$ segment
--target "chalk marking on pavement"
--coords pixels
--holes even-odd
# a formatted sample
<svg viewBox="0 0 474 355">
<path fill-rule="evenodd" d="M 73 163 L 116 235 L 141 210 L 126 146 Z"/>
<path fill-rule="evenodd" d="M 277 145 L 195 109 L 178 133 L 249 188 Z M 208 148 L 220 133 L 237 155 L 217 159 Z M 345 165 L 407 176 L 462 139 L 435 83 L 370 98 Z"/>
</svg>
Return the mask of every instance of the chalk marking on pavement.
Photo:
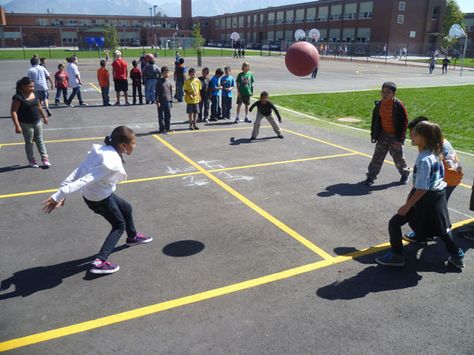
<svg viewBox="0 0 474 355">
<path fill-rule="evenodd" d="M 250 208 L 296 240 L 320 256 L 324 259 L 332 259 L 332 256 L 307 239 L 285 224 L 251 201 L 240 193 L 208 171 L 201 166 L 158 135 L 153 135 L 153 137 L 173 152 L 195 168 L 226 191 L 242 202 Z"/>
<path fill-rule="evenodd" d="M 0 343 L 0 352 L 3 352 L 60 338 L 128 321 L 184 306 L 246 290 L 274 282 L 283 280 L 321 269 L 355 259 L 355 258 L 372 254 L 382 251 L 390 247 L 389 242 L 378 245 L 328 259 L 285 270 L 275 273 L 233 284 L 218 288 L 213 289 L 187 296 L 138 308 L 123 312 L 75 324 L 5 341 Z M 453 224 L 454 229 L 474 221 L 474 217 L 470 219 Z"/>
</svg>

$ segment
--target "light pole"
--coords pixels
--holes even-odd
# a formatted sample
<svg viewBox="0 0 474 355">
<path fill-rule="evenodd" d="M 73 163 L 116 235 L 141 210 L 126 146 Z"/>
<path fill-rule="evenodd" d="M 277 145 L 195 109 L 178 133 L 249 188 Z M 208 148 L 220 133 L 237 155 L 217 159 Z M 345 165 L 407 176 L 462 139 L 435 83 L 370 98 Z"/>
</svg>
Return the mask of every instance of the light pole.
<svg viewBox="0 0 474 355">
<path fill-rule="evenodd" d="M 150 12 L 150 28 L 154 27 L 153 26 L 153 12 L 152 14 L 153 8 L 151 7 L 149 8 Z M 151 29 L 151 33 L 153 37 L 153 33 Z"/>
<path fill-rule="evenodd" d="M 158 6 L 156 5 L 154 5 L 153 8 L 153 39 L 155 47 L 156 47 L 156 10 Z"/>
</svg>

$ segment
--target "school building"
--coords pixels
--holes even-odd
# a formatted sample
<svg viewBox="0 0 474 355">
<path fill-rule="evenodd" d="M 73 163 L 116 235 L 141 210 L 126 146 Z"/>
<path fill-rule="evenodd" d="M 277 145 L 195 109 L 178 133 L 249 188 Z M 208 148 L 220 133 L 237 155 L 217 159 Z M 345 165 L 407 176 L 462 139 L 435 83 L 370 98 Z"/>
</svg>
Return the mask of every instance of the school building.
<svg viewBox="0 0 474 355">
<path fill-rule="evenodd" d="M 86 47 L 85 38 L 103 34 L 101 26 L 109 24 L 117 27 L 121 44 L 126 46 L 157 45 L 165 45 L 162 40 L 173 38 L 190 37 L 193 24 L 200 23 L 202 35 L 209 41 L 226 47 L 231 43 L 230 34 L 236 31 L 247 48 L 257 47 L 263 43 L 275 43 L 287 45 L 294 41 L 295 31 L 301 29 L 307 34 L 312 29 L 317 29 L 321 35 L 319 41 L 337 43 L 373 43 L 398 47 L 409 47 L 410 54 L 425 54 L 439 47 L 444 35 L 441 31 L 446 7 L 446 0 L 323 0 L 206 17 L 193 17 L 191 0 L 181 0 L 181 17 L 171 17 L 153 16 L 150 7 L 150 16 L 117 16 L 7 13 L 0 7 L 0 38 L 2 47 L 73 46 Z M 471 41 L 474 34 L 474 14 L 466 14 L 467 31 Z"/>
</svg>

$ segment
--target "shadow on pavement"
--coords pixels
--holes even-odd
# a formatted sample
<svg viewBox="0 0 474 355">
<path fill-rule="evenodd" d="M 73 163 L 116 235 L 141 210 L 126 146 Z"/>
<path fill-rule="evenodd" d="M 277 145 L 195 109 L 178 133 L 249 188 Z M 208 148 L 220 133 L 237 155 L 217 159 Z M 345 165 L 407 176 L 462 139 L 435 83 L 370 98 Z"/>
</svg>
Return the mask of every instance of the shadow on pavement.
<svg viewBox="0 0 474 355">
<path fill-rule="evenodd" d="M 241 138 L 235 139 L 235 137 L 231 137 L 230 140 L 230 145 L 236 145 L 252 143 L 256 143 L 261 142 L 272 139 L 277 138 L 276 136 L 274 137 L 267 137 L 257 138 L 254 140 L 249 139 L 251 138 Z"/>
<path fill-rule="evenodd" d="M 63 280 L 79 273 L 84 272 L 90 268 L 90 263 L 94 260 L 96 254 L 83 258 L 47 266 L 40 266 L 27 269 L 16 272 L 10 277 L 1 281 L 0 286 L 0 291 L 7 291 L 13 284 L 16 290 L 4 294 L 0 293 L 0 301 L 16 297 L 27 297 L 37 292 L 44 290 L 53 288 L 61 284 Z M 105 275 L 95 275 L 88 273 L 84 276 L 84 280 L 92 280 Z M 128 248 L 125 244 L 115 248 L 113 252 L 116 252 Z"/>
<path fill-rule="evenodd" d="M 202 251 L 205 247 L 205 246 L 202 242 L 194 240 L 183 240 L 181 241 L 177 241 L 169 244 L 164 247 L 162 251 L 166 255 L 176 257 L 184 257 L 193 255 L 198 253 Z"/>
<path fill-rule="evenodd" d="M 23 166 L 16 164 L 18 165 L 7 166 L 9 167 L 4 167 L 0 168 L 0 173 L 10 172 L 13 171 L 18 170 L 25 169 L 29 168 L 29 165 L 25 165 Z"/>
<path fill-rule="evenodd" d="M 341 183 L 333 185 L 327 186 L 325 191 L 322 191 L 317 194 L 317 196 L 322 197 L 330 197 L 335 195 L 346 196 L 358 196 L 371 194 L 374 191 L 379 191 L 387 189 L 396 186 L 400 186 L 400 182 L 392 182 L 387 184 L 367 186 L 359 183 Z"/>
</svg>

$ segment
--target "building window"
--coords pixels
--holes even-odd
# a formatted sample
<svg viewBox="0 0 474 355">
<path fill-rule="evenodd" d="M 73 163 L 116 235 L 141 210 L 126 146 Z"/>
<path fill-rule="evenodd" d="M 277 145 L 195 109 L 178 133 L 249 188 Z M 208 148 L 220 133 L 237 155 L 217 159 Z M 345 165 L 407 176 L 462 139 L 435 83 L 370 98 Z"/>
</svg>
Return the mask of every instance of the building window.
<svg viewBox="0 0 474 355">
<path fill-rule="evenodd" d="M 372 1 L 370 2 L 362 2 L 360 3 L 359 12 L 359 19 L 371 19 L 372 17 L 373 6 L 373 2 Z"/>
<path fill-rule="evenodd" d="M 300 23 L 304 22 L 304 9 L 297 9 L 296 12 L 295 19 L 295 23 Z"/>
<path fill-rule="evenodd" d="M 397 20 L 397 24 L 404 24 L 404 15 L 398 15 Z"/>
<path fill-rule="evenodd" d="M 278 11 L 276 14 L 276 22 L 274 23 L 279 24 L 283 24 L 284 22 L 284 12 L 282 11 Z"/>
<path fill-rule="evenodd" d="M 331 6 L 331 13 L 328 20 L 333 21 L 341 20 L 342 18 L 342 5 L 335 5 Z"/>
<path fill-rule="evenodd" d="M 275 12 L 269 12 L 268 15 L 268 25 L 272 25 L 275 24 Z"/>
<path fill-rule="evenodd" d="M 327 21 L 328 15 L 328 8 L 327 6 L 323 6 L 318 8 L 318 14 L 317 21 Z"/>
<path fill-rule="evenodd" d="M 404 1 L 399 1 L 399 11 L 405 11 L 406 9 L 406 2 Z"/>
<path fill-rule="evenodd" d="M 37 19 L 37 23 L 41 26 L 49 26 L 50 24 L 48 19 Z"/>
<path fill-rule="evenodd" d="M 292 10 L 288 10 L 286 11 L 286 15 L 285 22 L 288 23 L 293 23 L 294 21 L 294 11 Z"/>
<path fill-rule="evenodd" d="M 357 5 L 356 3 L 352 3 L 350 4 L 346 4 L 344 8 L 344 20 L 352 20 L 357 18 Z"/>
<path fill-rule="evenodd" d="M 358 28 L 357 31 L 357 42 L 366 43 L 366 42 L 370 42 L 370 38 L 371 30 L 370 28 Z"/>
<path fill-rule="evenodd" d="M 306 22 L 312 22 L 316 20 L 316 8 L 310 8 L 306 9 Z"/>
<path fill-rule="evenodd" d="M 438 20 L 440 16 L 440 7 L 434 7 L 432 13 L 432 20 Z"/>
</svg>

